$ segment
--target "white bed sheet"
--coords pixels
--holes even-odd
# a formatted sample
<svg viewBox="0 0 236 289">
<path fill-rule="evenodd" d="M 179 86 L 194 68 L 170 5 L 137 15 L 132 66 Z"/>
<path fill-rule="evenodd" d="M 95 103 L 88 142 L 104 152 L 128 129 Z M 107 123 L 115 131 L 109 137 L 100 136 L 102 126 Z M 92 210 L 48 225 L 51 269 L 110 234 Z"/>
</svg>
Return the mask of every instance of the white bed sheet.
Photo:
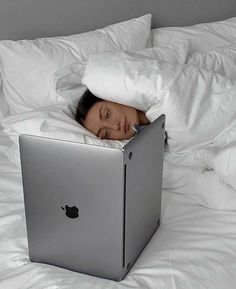
<svg viewBox="0 0 236 289">
<path fill-rule="evenodd" d="M 149 288 L 168 289 L 185 288 L 210 289 L 235 288 L 236 278 L 236 212 L 227 211 L 211 210 L 195 204 L 193 200 L 183 195 L 163 191 L 162 214 L 162 222 L 160 228 L 149 243 L 125 279 L 119 283 L 82 274 L 44 264 L 33 263 L 28 260 L 27 242 L 21 177 L 19 169 L 9 162 L 3 151 L 11 144 L 10 139 L 0 130 L 0 233 L 0 289 L 17 289 L 46 288 L 50 289 L 105 288 Z"/>
</svg>

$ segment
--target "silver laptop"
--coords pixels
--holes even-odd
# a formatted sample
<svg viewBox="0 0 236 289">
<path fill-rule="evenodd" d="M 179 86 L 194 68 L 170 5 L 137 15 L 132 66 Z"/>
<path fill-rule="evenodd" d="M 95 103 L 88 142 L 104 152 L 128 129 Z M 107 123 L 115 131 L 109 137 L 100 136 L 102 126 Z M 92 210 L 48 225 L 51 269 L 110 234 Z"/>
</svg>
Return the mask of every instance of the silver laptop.
<svg viewBox="0 0 236 289">
<path fill-rule="evenodd" d="M 28 135 L 21 135 L 19 139 L 24 193 L 29 255 L 31 261 L 51 264 L 82 273 L 118 281 L 123 279 L 134 263 L 157 229 L 160 223 L 163 162 L 165 115 L 161 115 L 158 119 L 149 125 L 125 145 L 122 150 L 61 140 L 40 137 Z"/>
</svg>

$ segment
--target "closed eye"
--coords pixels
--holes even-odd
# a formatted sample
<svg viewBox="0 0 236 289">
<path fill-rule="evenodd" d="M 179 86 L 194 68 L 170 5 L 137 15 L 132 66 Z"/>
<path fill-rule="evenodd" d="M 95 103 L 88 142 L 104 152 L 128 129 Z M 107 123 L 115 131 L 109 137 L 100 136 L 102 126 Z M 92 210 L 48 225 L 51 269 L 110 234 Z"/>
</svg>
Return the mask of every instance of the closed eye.
<svg viewBox="0 0 236 289">
<path fill-rule="evenodd" d="M 110 117 L 110 113 L 111 115 L 110 109 L 107 109 L 106 112 L 105 117 L 106 115 L 106 119 L 109 119 Z"/>
</svg>

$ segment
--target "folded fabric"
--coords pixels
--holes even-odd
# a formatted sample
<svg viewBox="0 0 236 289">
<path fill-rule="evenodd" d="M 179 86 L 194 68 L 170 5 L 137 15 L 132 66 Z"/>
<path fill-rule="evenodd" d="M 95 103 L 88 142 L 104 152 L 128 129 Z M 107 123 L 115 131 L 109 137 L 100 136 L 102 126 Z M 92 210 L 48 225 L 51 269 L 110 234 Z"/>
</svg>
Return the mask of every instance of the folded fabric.
<svg viewBox="0 0 236 289">
<path fill-rule="evenodd" d="M 78 100 L 85 91 L 86 87 L 82 85 L 81 81 L 84 73 L 86 62 L 79 62 L 65 67 L 53 74 L 52 81 L 52 88 L 51 92 L 56 94 L 55 98 L 61 99 L 63 101 L 69 104 L 73 104 L 78 102 Z M 158 59 L 163 61 L 167 61 L 179 63 L 185 63 L 187 58 L 191 43 L 189 40 L 184 40 L 168 45 L 157 47 L 144 49 L 133 52 L 123 51 L 117 50 L 110 53 L 101 54 L 101 62 L 108 61 L 110 56 L 114 59 L 125 58 L 129 59 L 133 56 L 144 56 L 148 58 Z"/>
<path fill-rule="evenodd" d="M 236 210 L 236 191 L 226 182 L 213 170 L 206 169 L 196 166 L 188 166 L 184 164 L 174 164 L 165 160 L 164 164 L 163 183 L 163 189 L 175 193 L 182 194 L 192 199 L 197 203 L 205 207 L 213 209 L 222 210 Z"/>
<path fill-rule="evenodd" d="M 206 163 L 208 167 L 216 172 L 221 179 L 229 185 L 236 190 L 236 121 L 234 121 L 227 135 L 223 137 L 221 141 L 201 151 L 201 156 L 202 160 Z"/>
<path fill-rule="evenodd" d="M 148 14 L 139 18 L 132 19 L 90 32 L 59 37 L 43 38 L 32 40 L 13 41 L 9 40 L 0 41 L 0 70 L 2 74 L 4 96 L 10 108 L 11 114 L 24 112 L 48 105 L 60 102 L 55 94 L 50 94 L 50 83 L 51 75 L 58 70 L 63 67 L 76 62 L 82 62 L 86 61 L 90 54 L 108 50 L 130 50 L 132 51 L 142 49 L 151 46 L 150 39 L 151 15 Z"/>
</svg>

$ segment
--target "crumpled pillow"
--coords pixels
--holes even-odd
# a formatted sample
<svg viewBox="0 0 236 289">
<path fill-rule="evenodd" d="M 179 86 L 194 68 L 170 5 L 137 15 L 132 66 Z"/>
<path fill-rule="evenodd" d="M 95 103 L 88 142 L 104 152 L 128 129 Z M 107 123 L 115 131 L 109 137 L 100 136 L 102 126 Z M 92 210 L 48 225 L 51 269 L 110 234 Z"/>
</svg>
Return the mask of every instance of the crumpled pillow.
<svg viewBox="0 0 236 289">
<path fill-rule="evenodd" d="M 63 68 L 54 73 L 52 80 L 52 89 L 59 99 L 63 102 L 70 104 L 77 104 L 78 101 L 87 88 L 86 86 L 82 85 L 82 79 L 87 61 L 79 63 L 74 63 Z M 191 46 L 191 42 L 188 40 L 182 40 L 184 41 L 179 41 L 170 45 L 161 46 L 159 47 L 147 48 L 132 52 L 116 50 L 117 51 L 101 53 L 99 57 L 103 65 L 104 62 L 109 61 L 110 57 L 113 59 L 119 59 L 120 57 L 129 59 L 133 56 L 144 56 L 148 58 L 158 59 L 163 61 L 167 61 L 179 63 L 185 63 L 188 55 L 188 52 Z"/>
</svg>

